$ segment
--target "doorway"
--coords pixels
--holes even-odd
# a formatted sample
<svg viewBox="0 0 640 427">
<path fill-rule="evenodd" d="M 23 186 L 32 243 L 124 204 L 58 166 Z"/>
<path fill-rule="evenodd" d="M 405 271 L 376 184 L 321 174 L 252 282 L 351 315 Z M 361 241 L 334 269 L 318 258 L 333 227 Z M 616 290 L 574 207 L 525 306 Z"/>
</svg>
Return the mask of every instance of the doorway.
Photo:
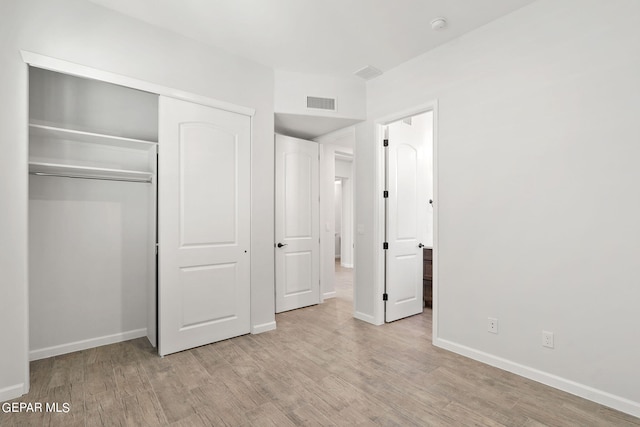
<svg viewBox="0 0 640 427">
<path fill-rule="evenodd" d="M 321 303 L 319 268 L 320 264 L 319 201 L 319 151 L 317 142 L 276 134 L 275 139 L 275 239 L 274 247 L 275 255 L 275 312 L 279 313 Z"/>
<path fill-rule="evenodd" d="M 353 262 L 354 258 L 353 211 L 353 154 L 336 151 L 334 160 L 335 164 L 334 199 L 334 224 L 335 296 L 353 303 Z"/>
<path fill-rule="evenodd" d="M 355 273 L 354 268 L 354 205 L 355 183 L 354 163 L 355 129 L 350 127 L 317 138 L 312 141 L 276 134 L 276 212 L 279 206 L 283 206 L 283 193 L 280 189 L 278 174 L 284 172 L 285 163 L 277 160 L 283 156 L 277 152 L 278 140 L 288 140 L 295 146 L 316 145 L 318 152 L 307 156 L 307 163 L 314 164 L 313 168 L 319 169 L 311 174 L 318 179 L 309 197 L 300 197 L 308 192 L 301 189 L 301 179 L 295 174 L 291 175 L 296 185 L 289 188 L 297 195 L 296 200 L 309 200 L 314 205 L 318 201 L 318 207 L 308 205 L 300 206 L 292 200 L 287 209 L 291 211 L 289 217 L 296 219 L 308 218 L 309 230 L 318 228 L 317 234 L 310 233 L 308 241 L 319 243 L 319 256 L 311 255 L 313 262 L 319 262 L 319 281 L 314 277 L 306 281 L 308 286 L 290 286 L 290 291 L 298 296 L 318 293 L 318 301 L 294 305 L 282 311 L 276 307 L 276 313 L 315 304 L 336 298 L 336 280 L 341 280 L 349 286 L 348 304 L 354 309 L 353 277 Z M 288 291 L 282 284 L 288 277 L 284 273 L 278 275 L 278 271 L 285 272 L 279 264 L 278 257 L 284 258 L 285 252 L 291 248 L 291 242 L 283 241 L 284 235 L 278 232 L 278 223 L 284 231 L 283 216 L 276 213 L 276 234 L 273 247 L 276 252 L 276 301 L 279 294 L 284 294 Z M 301 284 L 305 282 L 297 277 L 299 272 L 315 271 L 314 265 L 309 269 L 294 267 L 295 263 L 290 255 L 291 273 L 288 278 Z M 338 218 L 340 229 L 337 234 L 335 228 L 336 214 L 336 205 L 339 205 Z M 294 235 L 298 242 L 306 238 L 304 233 L 298 232 Z M 336 204 L 336 180 L 339 181 L 340 197 Z M 317 184 L 319 195 L 312 195 Z M 336 253 L 340 256 L 338 265 L 336 265 Z M 310 169 L 297 167 L 298 172 Z M 291 157 L 288 163 L 293 166 Z M 303 216 L 299 212 L 307 212 Z"/>
<path fill-rule="evenodd" d="M 434 241 L 433 186 L 433 110 L 428 110 L 392 119 L 382 124 L 383 145 L 383 251 L 384 321 L 389 322 L 422 313 L 425 307 L 431 307 L 433 283 L 432 266 Z"/>
</svg>

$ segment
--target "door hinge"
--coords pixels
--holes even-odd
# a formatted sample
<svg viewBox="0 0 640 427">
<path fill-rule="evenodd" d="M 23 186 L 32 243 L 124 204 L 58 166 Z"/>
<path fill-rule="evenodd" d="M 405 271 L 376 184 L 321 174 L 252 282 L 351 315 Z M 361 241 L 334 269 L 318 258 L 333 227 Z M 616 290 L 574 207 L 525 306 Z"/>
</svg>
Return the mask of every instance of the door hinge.
<svg viewBox="0 0 640 427">
<path fill-rule="evenodd" d="M 388 139 L 384 139 L 383 142 L 383 146 L 386 147 L 389 145 L 389 141 Z"/>
<path fill-rule="evenodd" d="M 387 250 L 389 246 L 388 247 L 388 242 L 383 242 L 383 249 L 386 250 Z"/>
<path fill-rule="evenodd" d="M 158 255 L 159 249 L 159 245 L 157 242 L 155 245 L 155 251 L 156 255 Z"/>
<path fill-rule="evenodd" d="M 389 197 L 389 193 L 386 189 L 384 192 L 383 190 L 383 198 L 387 198 Z"/>
<path fill-rule="evenodd" d="M 383 301 L 388 301 L 388 295 L 387 293 L 383 293 Z"/>
</svg>

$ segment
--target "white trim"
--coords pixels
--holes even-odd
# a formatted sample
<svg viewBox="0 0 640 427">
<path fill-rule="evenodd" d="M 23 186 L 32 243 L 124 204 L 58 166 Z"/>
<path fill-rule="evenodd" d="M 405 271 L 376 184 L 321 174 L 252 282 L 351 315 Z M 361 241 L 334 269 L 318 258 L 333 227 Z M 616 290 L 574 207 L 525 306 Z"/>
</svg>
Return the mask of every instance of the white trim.
<svg viewBox="0 0 640 427">
<path fill-rule="evenodd" d="M 438 101 L 434 100 L 432 106 L 432 178 L 433 204 L 432 202 L 433 216 L 432 267 L 432 340 L 438 339 L 439 299 L 438 300 L 439 293 L 439 250 L 438 252 L 439 244 L 439 188 L 438 143 L 439 139 L 438 130 Z"/>
<path fill-rule="evenodd" d="M 384 138 L 383 126 L 408 117 L 431 111 L 433 123 L 433 204 L 434 208 L 433 217 L 434 234 L 433 239 L 433 277 L 432 281 L 433 295 L 433 339 L 437 338 L 437 286 L 438 278 L 437 273 L 438 255 L 437 234 L 438 218 L 437 165 L 438 161 L 437 154 L 437 143 L 438 137 L 437 133 L 438 101 L 435 99 L 429 102 L 394 113 L 377 119 L 373 121 L 374 125 L 375 162 L 374 209 L 374 226 L 373 235 L 375 248 L 381 248 L 384 240 L 384 200 L 381 196 L 384 189 L 384 148 L 382 142 Z M 374 314 L 375 324 L 384 324 L 384 302 L 381 297 L 384 292 L 384 252 L 380 249 L 377 254 L 374 271 Z"/>
<path fill-rule="evenodd" d="M 121 342 L 142 337 L 146 337 L 147 333 L 146 327 L 141 329 L 133 330 L 115 334 L 94 338 L 74 342 L 30 351 L 29 354 L 29 360 L 33 361 L 69 353 Z"/>
<path fill-rule="evenodd" d="M 256 300 L 256 293 L 254 287 L 257 283 L 256 276 L 252 273 L 255 266 L 254 247 L 253 221 L 254 219 L 253 211 L 254 207 L 254 199 L 253 201 L 254 189 L 253 181 L 254 175 L 254 125 L 255 119 L 252 115 L 250 118 L 249 143 L 249 185 L 250 189 L 249 194 L 249 273 L 249 289 L 250 287 L 249 304 L 250 308 L 249 313 L 249 322 L 252 326 L 255 319 L 254 308 L 259 304 Z M 255 328 L 251 326 L 250 330 L 252 334 L 261 332 L 254 332 Z M 275 329 L 275 313 L 273 313 L 274 319 L 271 323 L 274 323 L 273 329 Z M 274 299 L 275 297 L 275 270 L 274 272 Z M 275 136 L 274 138 L 274 149 L 275 147 Z M 273 301 L 274 305 L 275 308 L 275 301 Z"/>
<path fill-rule="evenodd" d="M 28 392 L 25 388 L 24 383 L 17 384 L 7 387 L 0 389 L 0 402 L 3 402 L 17 398 Z"/>
<path fill-rule="evenodd" d="M 341 267 L 348 268 L 353 268 L 353 264 L 346 264 L 348 263 L 342 264 L 341 262 Z"/>
<path fill-rule="evenodd" d="M 253 325 L 251 328 L 251 334 L 258 334 L 276 329 L 276 321 L 272 321 L 272 322 L 265 323 L 257 325 Z"/>
<path fill-rule="evenodd" d="M 518 375 L 575 395 L 595 402 L 618 410 L 640 418 L 640 403 L 596 389 L 592 387 L 545 372 L 502 358 L 462 345 L 436 337 L 433 341 L 434 345 L 441 348 Z"/>
<path fill-rule="evenodd" d="M 325 220 L 324 215 L 323 204 L 327 202 L 322 199 L 323 180 L 322 179 L 325 164 L 324 151 L 324 146 L 316 141 L 314 140 L 310 140 L 317 144 L 318 148 L 318 160 L 317 169 L 318 173 L 317 177 L 318 189 L 318 242 L 318 267 L 319 287 L 318 291 L 319 295 L 319 304 L 323 303 L 325 298 L 323 292 L 324 287 L 328 281 L 325 272 L 324 266 L 325 262 L 324 247 L 327 243 L 325 238 L 323 238 L 323 229 L 322 225 Z M 274 179 L 277 172 L 274 167 Z"/>
<path fill-rule="evenodd" d="M 374 301 L 373 319 L 372 323 L 379 325 L 384 324 L 384 301 L 381 299 L 384 292 L 384 267 L 385 261 L 382 247 L 384 240 L 384 231 L 385 211 L 384 200 L 380 196 L 384 190 L 384 175 L 385 171 L 384 156 L 384 149 L 382 142 L 384 138 L 383 124 L 377 120 L 374 124 L 374 136 L 375 152 L 374 156 L 375 176 L 374 192 L 373 196 L 374 204 L 374 213 L 373 238 L 375 257 L 373 273 Z"/>
<path fill-rule="evenodd" d="M 329 291 L 331 292 L 326 292 L 323 294 L 324 300 L 336 297 L 337 293 L 336 291 Z"/>
<path fill-rule="evenodd" d="M 368 314 L 356 311 L 355 311 L 353 316 L 357 319 L 374 325 L 381 325 L 384 323 L 376 322 L 376 321 L 375 317 Z"/>
<path fill-rule="evenodd" d="M 337 160 L 353 163 L 354 159 L 354 157 L 353 153 L 348 153 L 343 151 L 335 150 L 334 153 L 334 161 Z M 336 145 L 337 147 L 341 147 L 342 149 L 342 146 Z"/>
<path fill-rule="evenodd" d="M 25 286 L 23 286 L 23 296 L 25 304 L 25 308 L 23 311 L 23 323 L 24 327 L 23 334 L 24 339 L 23 344 L 23 352 L 21 355 L 24 366 L 23 372 L 24 376 L 23 381 L 20 385 L 22 389 L 21 393 L 14 397 L 29 393 L 30 389 L 30 361 L 28 356 L 30 348 L 30 305 L 29 301 L 30 291 L 30 274 L 28 266 L 29 260 L 29 233 L 28 208 L 29 190 L 27 185 L 26 193 L 27 222 L 25 255 L 27 262 L 25 278 L 26 280 Z M 12 387 L 8 387 L 0 390 L 0 401 L 6 400 L 5 397 L 10 395 Z M 25 146 L 28 152 L 29 143 L 28 129 L 23 140 L 19 142 Z M 21 114 L 24 124 L 28 125 L 29 115 L 28 109 Z M 25 64 L 22 69 L 23 75 L 28 80 L 28 66 Z M 29 104 L 27 93 L 27 106 Z M 27 152 L 27 163 L 29 157 Z M 28 164 L 26 166 L 28 172 Z M 27 184 L 29 180 L 27 176 Z"/>
<path fill-rule="evenodd" d="M 23 50 L 21 50 L 22 59 L 26 63 L 35 67 L 63 73 L 80 77 L 102 81 L 140 90 L 183 100 L 231 112 L 242 114 L 248 116 L 253 116 L 255 113 L 255 109 L 230 103 L 175 89 L 126 76 L 47 56 Z"/>
</svg>

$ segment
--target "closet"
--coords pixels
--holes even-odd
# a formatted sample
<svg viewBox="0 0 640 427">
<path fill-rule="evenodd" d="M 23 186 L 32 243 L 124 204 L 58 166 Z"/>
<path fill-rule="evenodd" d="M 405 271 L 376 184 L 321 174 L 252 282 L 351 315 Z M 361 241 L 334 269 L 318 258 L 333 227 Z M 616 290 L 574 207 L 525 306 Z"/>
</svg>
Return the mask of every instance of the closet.
<svg viewBox="0 0 640 427">
<path fill-rule="evenodd" d="M 29 71 L 29 319 L 30 360 L 34 360 L 134 338 L 146 336 L 162 355 L 249 332 L 250 284 L 249 231 L 250 117 L 145 91 L 30 66 Z"/>
</svg>

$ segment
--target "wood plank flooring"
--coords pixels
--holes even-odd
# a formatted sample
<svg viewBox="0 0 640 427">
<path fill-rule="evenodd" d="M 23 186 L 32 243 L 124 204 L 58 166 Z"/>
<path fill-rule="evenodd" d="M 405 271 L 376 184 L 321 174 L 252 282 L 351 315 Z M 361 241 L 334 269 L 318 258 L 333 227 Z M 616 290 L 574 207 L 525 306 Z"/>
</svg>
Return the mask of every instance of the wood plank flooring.
<svg viewBox="0 0 640 427">
<path fill-rule="evenodd" d="M 339 268 L 337 274 L 337 297 L 320 305 L 277 315 L 277 330 L 257 335 L 248 335 L 160 358 L 144 338 L 33 362 L 31 366 L 31 392 L 14 402 L 66 402 L 71 405 L 69 413 L 0 413 L 0 426 L 318 426 L 550 426 L 640 426 L 639 419 L 434 347 L 431 343 L 431 311 L 403 320 L 377 327 L 352 319 L 351 271 Z"/>
</svg>

